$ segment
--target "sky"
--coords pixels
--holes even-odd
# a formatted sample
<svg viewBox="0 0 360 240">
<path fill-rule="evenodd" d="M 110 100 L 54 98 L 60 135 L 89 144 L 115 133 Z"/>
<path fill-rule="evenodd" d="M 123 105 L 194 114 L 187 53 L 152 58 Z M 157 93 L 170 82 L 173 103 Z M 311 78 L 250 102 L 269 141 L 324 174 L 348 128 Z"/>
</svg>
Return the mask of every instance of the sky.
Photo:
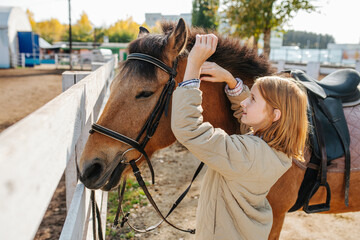
<svg viewBox="0 0 360 240">
<path fill-rule="evenodd" d="M 181 13 L 191 13 L 193 0 L 102 0 L 98 1 L 90 0 L 71 0 L 71 9 L 72 23 L 74 23 L 79 19 L 82 12 L 86 12 L 91 22 L 97 27 L 104 26 L 108 26 L 114 23 L 118 20 L 124 20 L 131 16 L 135 22 L 141 24 L 145 22 L 145 13 L 160 13 L 164 15 L 177 15 Z M 290 29 L 331 35 L 335 38 L 335 42 L 341 44 L 345 43 L 360 44 L 360 0 L 313 0 L 314 5 L 320 6 L 319 13 L 314 13 L 299 12 L 284 29 Z M 27 8 L 34 13 L 35 21 L 49 20 L 51 18 L 56 18 L 62 23 L 68 23 L 68 0 L 0 0 L 0 6 L 16 6 L 21 7 L 25 12 Z"/>
</svg>

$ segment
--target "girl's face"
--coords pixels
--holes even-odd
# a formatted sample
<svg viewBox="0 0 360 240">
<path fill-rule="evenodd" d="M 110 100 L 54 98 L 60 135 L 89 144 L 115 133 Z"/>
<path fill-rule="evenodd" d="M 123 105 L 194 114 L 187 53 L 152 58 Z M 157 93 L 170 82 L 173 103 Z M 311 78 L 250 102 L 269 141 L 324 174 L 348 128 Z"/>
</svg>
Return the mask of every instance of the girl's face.
<svg viewBox="0 0 360 240">
<path fill-rule="evenodd" d="M 262 96 L 257 86 L 258 85 L 254 85 L 251 90 L 251 94 L 248 98 L 241 102 L 241 106 L 243 107 L 243 113 L 241 118 L 241 122 L 249 126 L 253 127 L 254 132 L 263 127 L 270 121 L 270 117 L 267 108 L 267 104 L 265 100 Z"/>
</svg>

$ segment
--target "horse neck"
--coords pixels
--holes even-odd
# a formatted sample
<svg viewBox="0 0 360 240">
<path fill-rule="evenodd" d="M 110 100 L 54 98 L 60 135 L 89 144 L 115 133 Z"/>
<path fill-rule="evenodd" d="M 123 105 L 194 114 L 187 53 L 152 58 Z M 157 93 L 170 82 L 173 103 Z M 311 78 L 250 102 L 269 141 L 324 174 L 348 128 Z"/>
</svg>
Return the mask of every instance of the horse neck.
<svg viewBox="0 0 360 240">
<path fill-rule="evenodd" d="M 238 133 L 239 129 L 239 124 L 235 118 L 233 117 L 233 113 L 231 109 L 231 105 L 224 91 L 225 83 L 212 83 L 203 81 L 200 85 L 200 89 L 203 93 L 202 97 L 203 97 L 202 103 L 204 122 L 209 122 L 216 128 L 220 128 L 229 134 Z M 184 58 L 179 64 L 178 73 L 179 77 L 177 79 L 178 82 L 182 82 L 187 62 Z"/>
</svg>

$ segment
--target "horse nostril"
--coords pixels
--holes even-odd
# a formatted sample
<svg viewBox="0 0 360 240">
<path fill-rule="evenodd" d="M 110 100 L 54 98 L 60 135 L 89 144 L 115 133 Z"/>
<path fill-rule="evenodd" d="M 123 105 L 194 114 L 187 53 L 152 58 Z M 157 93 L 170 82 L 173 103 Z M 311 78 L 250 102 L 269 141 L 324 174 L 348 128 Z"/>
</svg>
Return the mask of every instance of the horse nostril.
<svg viewBox="0 0 360 240">
<path fill-rule="evenodd" d="M 86 168 L 82 176 L 82 179 L 86 181 L 86 182 L 93 181 L 100 177 L 102 172 L 104 168 L 102 163 L 98 162 L 95 162 Z"/>
</svg>

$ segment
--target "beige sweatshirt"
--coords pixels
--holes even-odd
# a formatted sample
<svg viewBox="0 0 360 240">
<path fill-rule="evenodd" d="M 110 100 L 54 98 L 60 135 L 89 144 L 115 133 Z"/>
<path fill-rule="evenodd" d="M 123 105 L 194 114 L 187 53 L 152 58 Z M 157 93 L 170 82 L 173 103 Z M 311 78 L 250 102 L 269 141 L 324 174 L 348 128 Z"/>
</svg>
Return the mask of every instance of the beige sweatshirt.
<svg viewBox="0 0 360 240">
<path fill-rule="evenodd" d="M 250 135 L 229 135 L 219 128 L 214 128 L 209 122 L 203 122 L 202 109 L 202 92 L 196 88 L 178 87 L 174 92 L 172 103 L 172 129 L 176 137 L 190 152 L 207 165 L 208 169 L 203 179 L 197 211 L 196 224 L 196 239 L 208 240 L 213 239 L 229 240 L 242 239 L 267 239 L 272 225 L 272 210 L 266 197 L 271 187 L 291 166 L 291 159 L 284 154 L 271 148 L 261 138 Z M 229 98 L 235 111 L 234 115 L 240 120 L 241 114 L 240 102 L 248 96 L 248 89 L 240 95 Z M 243 132 L 247 128 L 243 126 Z"/>
</svg>

